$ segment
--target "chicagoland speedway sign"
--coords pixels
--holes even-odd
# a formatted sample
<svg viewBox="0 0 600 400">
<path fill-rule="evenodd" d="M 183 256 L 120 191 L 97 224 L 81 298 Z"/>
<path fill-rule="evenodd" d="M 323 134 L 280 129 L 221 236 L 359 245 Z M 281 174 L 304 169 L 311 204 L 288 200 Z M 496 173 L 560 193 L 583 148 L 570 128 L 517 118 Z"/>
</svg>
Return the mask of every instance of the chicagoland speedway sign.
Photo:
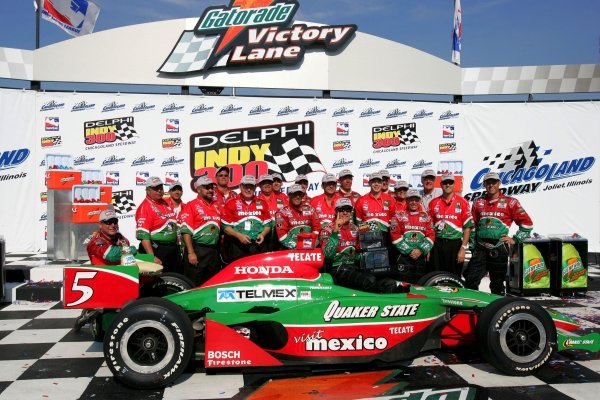
<svg viewBox="0 0 600 400">
<path fill-rule="evenodd" d="M 328 52 L 334 51 L 347 44 L 357 31 L 357 25 L 311 26 L 291 23 L 299 7 L 299 3 L 294 0 L 232 0 L 229 6 L 216 6 L 207 8 L 199 19 L 193 31 L 184 31 L 168 57 L 158 71 L 164 73 L 185 74 L 208 70 L 214 67 L 233 67 L 272 64 L 297 64 L 302 61 L 306 50 L 316 47 L 324 48 Z"/>
</svg>

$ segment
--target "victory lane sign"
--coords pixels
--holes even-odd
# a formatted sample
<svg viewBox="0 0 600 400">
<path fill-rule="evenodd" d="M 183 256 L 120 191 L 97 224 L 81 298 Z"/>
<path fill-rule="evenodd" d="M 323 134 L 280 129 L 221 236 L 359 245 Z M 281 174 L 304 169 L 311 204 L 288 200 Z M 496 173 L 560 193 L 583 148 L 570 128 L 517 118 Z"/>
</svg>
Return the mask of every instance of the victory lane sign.
<svg viewBox="0 0 600 400">
<path fill-rule="evenodd" d="M 285 176 L 287 171 L 283 169 L 282 165 L 287 153 L 286 149 L 290 142 L 294 144 L 295 148 L 309 149 L 314 156 L 314 124 L 311 120 L 300 122 L 217 131 L 194 134 L 190 136 L 190 172 L 193 177 L 205 175 L 214 177 L 218 168 L 226 165 L 230 170 L 230 187 L 238 186 L 242 177 L 246 175 L 258 176 L 277 171 Z M 294 173 L 306 173 L 314 171 L 308 167 L 304 169 L 298 168 Z"/>
</svg>

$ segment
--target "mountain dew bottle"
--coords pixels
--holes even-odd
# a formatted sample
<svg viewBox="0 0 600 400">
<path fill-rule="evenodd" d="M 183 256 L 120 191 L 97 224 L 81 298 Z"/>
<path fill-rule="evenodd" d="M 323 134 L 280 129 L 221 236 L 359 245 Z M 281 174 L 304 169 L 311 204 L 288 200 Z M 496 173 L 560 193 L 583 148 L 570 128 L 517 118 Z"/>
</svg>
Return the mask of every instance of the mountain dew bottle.
<svg viewBox="0 0 600 400">
<path fill-rule="evenodd" d="M 523 246 L 523 289 L 550 289 L 550 273 L 546 265 L 543 257 L 538 248 L 534 245 L 530 243 L 525 243 Z"/>
<path fill-rule="evenodd" d="M 569 243 L 562 243 L 562 288 L 587 288 L 587 270 L 583 264 L 579 253 L 573 245 Z"/>
</svg>

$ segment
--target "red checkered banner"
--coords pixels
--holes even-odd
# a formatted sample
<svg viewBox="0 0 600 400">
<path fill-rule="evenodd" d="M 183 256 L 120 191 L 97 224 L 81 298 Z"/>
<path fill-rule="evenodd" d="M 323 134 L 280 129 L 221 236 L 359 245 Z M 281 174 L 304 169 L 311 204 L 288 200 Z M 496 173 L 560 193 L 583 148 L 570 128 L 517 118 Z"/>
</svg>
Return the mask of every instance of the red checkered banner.
<svg viewBox="0 0 600 400">
<path fill-rule="evenodd" d="M 194 197 L 190 184 L 195 176 L 214 173 L 219 166 L 227 165 L 231 171 L 232 186 L 236 186 L 243 175 L 280 172 L 289 183 L 298 174 L 306 174 L 310 180 L 309 195 L 313 196 L 322 192 L 320 181 L 325 172 L 336 173 L 346 168 L 354 173 L 354 190 L 367 193 L 367 174 L 383 169 L 390 171 L 392 182 L 402 178 L 419 189 L 421 172 L 425 169 L 456 173 L 460 192 L 470 201 L 483 195 L 482 176 L 489 171 L 499 172 L 505 192 L 518 198 L 534 220 L 534 231 L 542 235 L 577 233 L 589 239 L 590 252 L 600 250 L 599 180 L 596 157 L 600 149 L 600 115 L 597 102 L 488 104 L 450 104 L 369 100 L 179 96 L 122 94 L 36 93 L 0 90 L 0 119 L 3 148 L 0 181 L 6 195 L 0 200 L 3 211 L 10 210 L 10 218 L 2 220 L 8 251 L 33 250 L 45 247 L 44 232 L 45 227 L 44 176 L 46 158 L 58 163 L 66 156 L 67 167 L 86 171 L 87 176 L 112 186 L 112 201 L 121 220 L 120 227 L 126 236 L 133 239 L 135 209 L 145 197 L 144 181 L 150 176 L 158 176 L 168 184 L 177 180 L 184 183 L 184 202 Z M 28 148 L 29 156 L 21 162 L 10 151 Z M 23 192 L 15 203 L 13 185 Z"/>
</svg>

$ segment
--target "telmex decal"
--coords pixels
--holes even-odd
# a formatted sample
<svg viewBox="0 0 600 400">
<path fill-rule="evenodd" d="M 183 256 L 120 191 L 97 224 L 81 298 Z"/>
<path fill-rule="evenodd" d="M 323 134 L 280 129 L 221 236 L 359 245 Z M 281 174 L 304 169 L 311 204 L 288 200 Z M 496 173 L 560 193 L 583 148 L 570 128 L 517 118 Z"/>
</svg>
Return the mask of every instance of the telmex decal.
<svg viewBox="0 0 600 400">
<path fill-rule="evenodd" d="M 217 290 L 217 302 L 254 301 L 276 300 L 289 301 L 293 301 L 297 299 L 297 289 L 293 286 L 284 286 L 262 285 L 261 286 L 249 287 L 239 287 L 221 288 Z"/>
</svg>

